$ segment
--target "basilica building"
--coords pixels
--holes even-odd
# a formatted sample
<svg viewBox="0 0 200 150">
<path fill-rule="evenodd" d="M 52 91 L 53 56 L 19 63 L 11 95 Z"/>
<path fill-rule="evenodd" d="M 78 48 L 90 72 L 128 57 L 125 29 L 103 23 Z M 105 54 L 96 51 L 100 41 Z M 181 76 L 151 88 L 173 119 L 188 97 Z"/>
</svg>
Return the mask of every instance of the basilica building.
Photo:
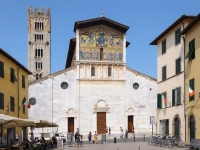
<svg viewBox="0 0 200 150">
<path fill-rule="evenodd" d="M 126 62 L 127 49 L 130 43 L 126 40 L 126 33 L 129 27 L 120 23 L 114 21 L 102 16 L 102 17 L 75 22 L 74 26 L 75 38 L 71 39 L 69 45 L 65 68 L 62 70 L 29 82 L 29 99 L 34 98 L 36 99 L 36 104 L 31 106 L 28 113 L 29 118 L 35 118 L 50 121 L 59 125 L 58 129 L 47 128 L 41 129 L 35 129 L 34 133 L 50 132 L 55 131 L 66 133 L 67 132 L 76 132 L 77 128 L 79 128 L 80 133 L 85 135 L 91 132 L 97 131 L 98 134 L 105 134 L 105 129 L 110 127 L 113 134 L 120 134 L 120 127 L 129 131 L 127 132 L 132 132 L 132 126 L 134 126 L 136 134 L 143 133 L 147 133 L 151 134 L 152 130 L 152 126 L 150 123 L 150 116 L 156 116 L 157 98 L 157 80 L 149 76 L 127 67 Z"/>
</svg>

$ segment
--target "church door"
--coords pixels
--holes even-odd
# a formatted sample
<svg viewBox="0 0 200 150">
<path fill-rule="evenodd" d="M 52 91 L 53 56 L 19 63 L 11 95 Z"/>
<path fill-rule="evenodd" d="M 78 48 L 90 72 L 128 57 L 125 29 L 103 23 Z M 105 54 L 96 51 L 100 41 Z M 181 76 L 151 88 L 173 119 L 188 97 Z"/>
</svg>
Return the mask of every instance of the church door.
<svg viewBox="0 0 200 150">
<path fill-rule="evenodd" d="M 106 124 L 106 112 L 97 112 L 97 133 L 100 134 L 105 134 Z"/>
<path fill-rule="evenodd" d="M 68 117 L 68 132 L 74 132 L 74 117 Z"/>
<path fill-rule="evenodd" d="M 133 115 L 129 116 L 128 117 L 128 133 L 131 133 L 132 132 L 133 120 Z"/>
</svg>

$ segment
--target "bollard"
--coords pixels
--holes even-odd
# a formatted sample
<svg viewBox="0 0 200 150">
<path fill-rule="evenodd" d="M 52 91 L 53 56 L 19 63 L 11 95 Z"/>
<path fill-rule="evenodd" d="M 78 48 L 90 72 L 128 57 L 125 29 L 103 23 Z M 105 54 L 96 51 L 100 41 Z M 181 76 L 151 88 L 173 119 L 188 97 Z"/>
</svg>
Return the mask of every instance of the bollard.
<svg viewBox="0 0 200 150">
<path fill-rule="evenodd" d="M 138 149 L 140 150 L 140 145 Z"/>
<path fill-rule="evenodd" d="M 116 143 L 116 138 L 114 138 L 114 143 Z"/>
<path fill-rule="evenodd" d="M 135 141 L 135 134 L 134 136 L 134 143 Z"/>
<path fill-rule="evenodd" d="M 144 143 L 145 141 L 145 133 L 144 135 Z"/>
</svg>

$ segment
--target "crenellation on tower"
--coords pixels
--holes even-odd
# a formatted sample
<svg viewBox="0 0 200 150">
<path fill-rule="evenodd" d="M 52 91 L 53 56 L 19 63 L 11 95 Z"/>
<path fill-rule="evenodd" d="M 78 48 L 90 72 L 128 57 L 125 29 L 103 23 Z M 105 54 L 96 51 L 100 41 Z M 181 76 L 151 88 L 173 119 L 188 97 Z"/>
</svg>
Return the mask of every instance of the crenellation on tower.
<svg viewBox="0 0 200 150">
<path fill-rule="evenodd" d="M 51 28 L 50 13 L 50 9 L 49 7 L 46 13 L 45 12 L 44 8 L 38 9 L 38 7 L 34 7 L 34 11 L 32 13 L 32 7 L 29 6 L 28 9 L 28 66 L 29 70 L 34 74 L 29 76 L 29 81 L 36 80 L 44 76 L 46 76 L 50 74 L 50 65 L 51 55 L 50 57 L 51 51 Z"/>
</svg>

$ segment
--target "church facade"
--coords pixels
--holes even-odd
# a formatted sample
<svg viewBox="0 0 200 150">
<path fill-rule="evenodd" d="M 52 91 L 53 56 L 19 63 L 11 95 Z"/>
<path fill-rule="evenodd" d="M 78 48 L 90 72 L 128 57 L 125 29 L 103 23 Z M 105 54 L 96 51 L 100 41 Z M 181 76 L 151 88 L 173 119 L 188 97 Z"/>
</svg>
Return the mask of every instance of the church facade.
<svg viewBox="0 0 200 150">
<path fill-rule="evenodd" d="M 59 125 L 58 132 L 75 132 L 79 127 L 81 134 L 85 135 L 91 132 L 97 131 L 98 134 L 104 134 L 106 128 L 110 127 L 113 134 L 117 134 L 120 133 L 120 127 L 131 132 L 134 125 L 136 134 L 139 133 L 152 133 L 152 125 L 150 125 L 150 116 L 156 116 L 157 94 L 157 80 L 151 77 L 132 69 L 128 68 L 126 65 L 126 50 L 129 44 L 126 39 L 126 33 L 129 27 L 127 26 L 104 17 L 75 22 L 74 29 L 76 37 L 70 40 L 65 69 L 62 70 L 34 81 L 29 82 L 29 98 L 36 98 L 36 104 L 29 109 L 29 118 L 36 118 L 51 121 Z M 42 132 L 52 132 L 52 129 L 45 128 Z M 36 129 L 34 133 L 41 133 L 42 129 Z"/>
</svg>

